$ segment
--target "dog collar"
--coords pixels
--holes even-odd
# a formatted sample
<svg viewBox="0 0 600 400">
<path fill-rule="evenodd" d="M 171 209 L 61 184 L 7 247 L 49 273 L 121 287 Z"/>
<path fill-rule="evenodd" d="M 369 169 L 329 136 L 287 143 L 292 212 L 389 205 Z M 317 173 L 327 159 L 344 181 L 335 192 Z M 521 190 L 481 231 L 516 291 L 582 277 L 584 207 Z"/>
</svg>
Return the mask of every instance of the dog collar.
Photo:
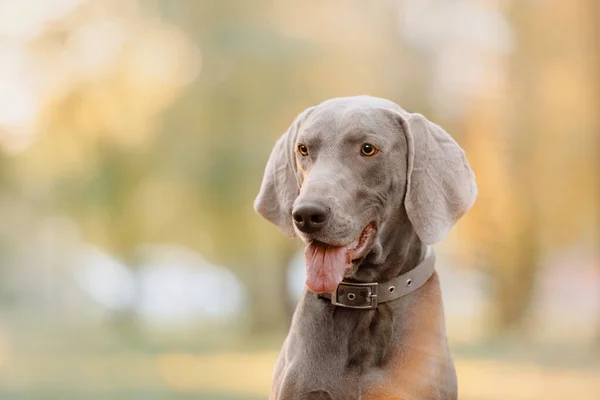
<svg viewBox="0 0 600 400">
<path fill-rule="evenodd" d="M 371 310 L 376 309 L 379 304 L 389 302 L 411 293 L 415 291 L 425 284 L 434 272 L 435 262 L 435 255 L 432 248 L 428 248 L 425 258 L 415 267 L 411 270 L 385 283 L 354 283 L 342 281 L 333 293 L 320 294 L 319 297 L 330 300 L 333 305 L 346 308 Z"/>
</svg>

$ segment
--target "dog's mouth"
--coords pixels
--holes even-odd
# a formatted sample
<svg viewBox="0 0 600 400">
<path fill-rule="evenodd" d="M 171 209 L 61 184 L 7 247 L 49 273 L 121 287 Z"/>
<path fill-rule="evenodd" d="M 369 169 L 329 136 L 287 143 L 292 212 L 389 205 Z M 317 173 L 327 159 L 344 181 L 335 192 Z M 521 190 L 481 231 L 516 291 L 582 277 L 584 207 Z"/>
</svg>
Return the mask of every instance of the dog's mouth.
<svg viewBox="0 0 600 400">
<path fill-rule="evenodd" d="M 372 245 L 377 231 L 376 224 L 372 222 L 366 226 L 358 237 L 352 242 L 344 246 L 335 246 L 314 240 L 307 246 L 305 251 L 306 265 L 306 285 L 313 292 L 318 293 L 333 292 L 342 280 L 346 271 L 352 267 L 352 263 L 365 257 Z"/>
</svg>

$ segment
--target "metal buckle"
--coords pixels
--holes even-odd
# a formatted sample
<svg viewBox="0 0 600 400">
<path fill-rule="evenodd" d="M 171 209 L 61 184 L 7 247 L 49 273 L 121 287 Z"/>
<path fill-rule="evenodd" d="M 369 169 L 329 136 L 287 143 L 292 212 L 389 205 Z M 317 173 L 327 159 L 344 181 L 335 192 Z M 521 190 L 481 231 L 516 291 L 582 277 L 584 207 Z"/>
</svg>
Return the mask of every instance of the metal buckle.
<svg viewBox="0 0 600 400">
<path fill-rule="evenodd" d="M 378 304 L 377 298 L 378 296 L 378 283 L 357 283 L 341 282 L 336 288 L 331 297 L 331 303 L 334 305 L 347 308 L 358 309 L 376 309 Z M 338 289 L 343 286 L 344 287 L 355 288 L 359 289 L 362 288 L 366 288 L 370 289 L 370 290 L 367 296 L 370 300 L 370 305 L 353 305 L 342 303 L 338 301 Z"/>
</svg>

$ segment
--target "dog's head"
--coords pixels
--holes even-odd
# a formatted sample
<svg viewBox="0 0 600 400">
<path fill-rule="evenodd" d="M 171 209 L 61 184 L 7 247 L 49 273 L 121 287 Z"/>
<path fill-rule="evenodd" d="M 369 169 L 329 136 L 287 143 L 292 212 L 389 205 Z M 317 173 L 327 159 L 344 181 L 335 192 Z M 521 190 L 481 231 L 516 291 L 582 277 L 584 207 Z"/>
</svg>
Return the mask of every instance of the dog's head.
<svg viewBox="0 0 600 400">
<path fill-rule="evenodd" d="M 380 244 L 382 227 L 400 211 L 406 214 L 420 240 L 426 245 L 442 241 L 456 222 L 474 203 L 477 191 L 473 173 L 463 151 L 445 131 L 419 114 L 408 113 L 393 102 L 368 96 L 332 99 L 306 110 L 298 116 L 286 133 L 277 141 L 267 164 L 263 181 L 255 203 L 255 210 L 290 236 L 297 234 L 306 244 L 307 286 L 315 292 L 331 292 L 344 277 L 352 274 L 365 256 Z"/>
</svg>

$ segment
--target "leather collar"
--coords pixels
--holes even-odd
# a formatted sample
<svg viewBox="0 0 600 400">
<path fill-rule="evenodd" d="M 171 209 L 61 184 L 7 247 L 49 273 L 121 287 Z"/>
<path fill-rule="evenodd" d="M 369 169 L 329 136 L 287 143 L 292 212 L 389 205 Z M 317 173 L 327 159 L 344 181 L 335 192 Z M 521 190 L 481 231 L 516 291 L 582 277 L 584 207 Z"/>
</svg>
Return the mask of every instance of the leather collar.
<svg viewBox="0 0 600 400">
<path fill-rule="evenodd" d="M 428 246 L 424 259 L 416 266 L 411 270 L 385 283 L 354 283 L 342 281 L 333 293 L 320 294 L 319 297 L 331 300 L 331 303 L 337 306 L 347 308 L 372 310 L 377 308 L 378 304 L 392 301 L 409 294 L 415 291 L 425 284 L 434 272 L 435 262 L 435 254 L 432 248 Z"/>
</svg>

